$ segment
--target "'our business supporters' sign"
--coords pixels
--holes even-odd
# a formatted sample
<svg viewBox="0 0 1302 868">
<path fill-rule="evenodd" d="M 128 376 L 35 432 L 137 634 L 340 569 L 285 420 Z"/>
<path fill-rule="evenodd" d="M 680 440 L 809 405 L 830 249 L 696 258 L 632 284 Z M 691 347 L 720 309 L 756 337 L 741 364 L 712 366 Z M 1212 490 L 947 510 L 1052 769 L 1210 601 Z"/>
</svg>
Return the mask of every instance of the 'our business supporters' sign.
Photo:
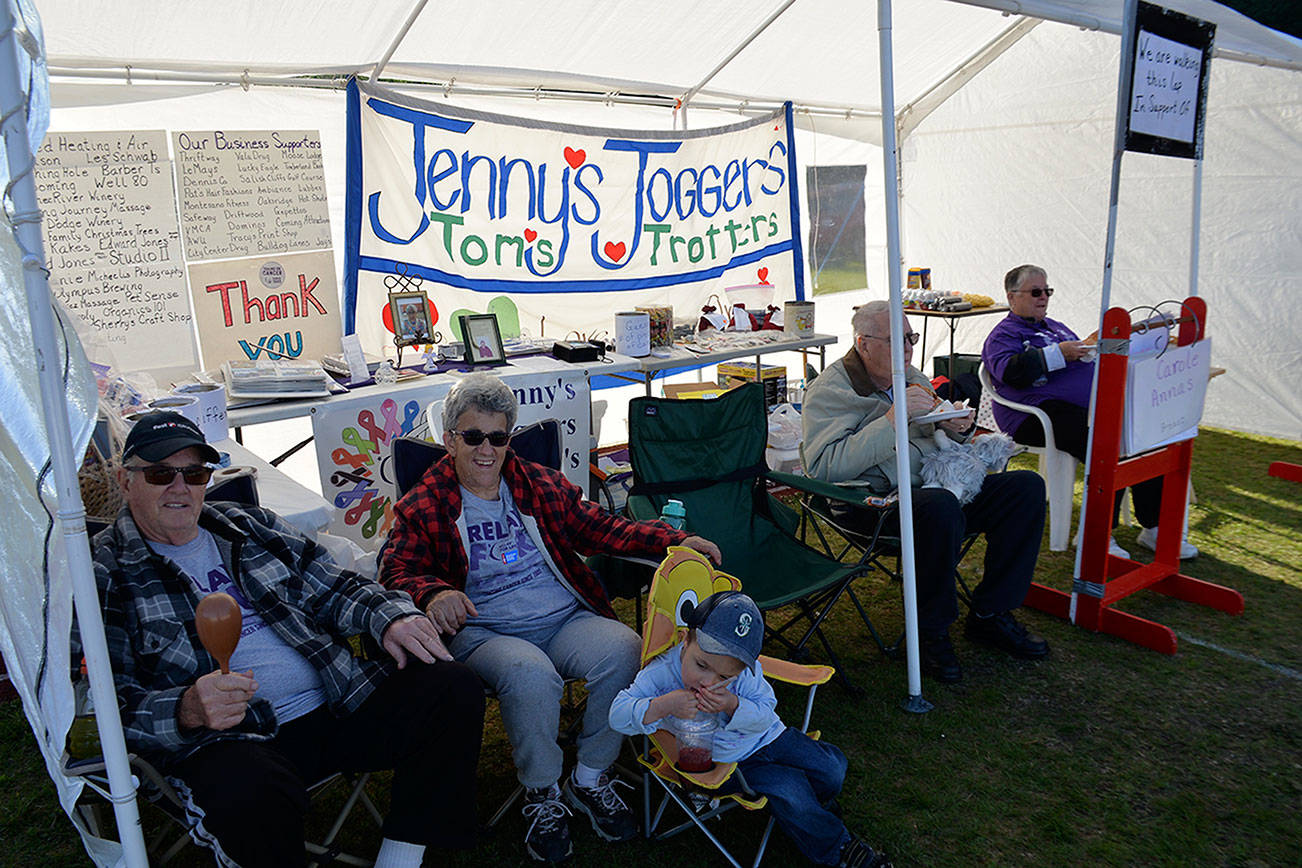
<svg viewBox="0 0 1302 868">
<path fill-rule="evenodd" d="M 728 285 L 771 283 L 775 299 L 803 297 L 793 134 L 789 109 L 737 125 L 698 131 L 607 130 L 509 118 L 421 101 L 354 81 L 349 87 L 345 331 L 355 329 L 369 347 L 389 340 L 378 318 L 390 290 L 425 288 L 443 320 L 455 309 L 482 311 L 493 296 L 510 295 L 519 309 L 521 326 L 536 336 L 544 316 L 548 335 L 612 333 L 615 312 L 638 305 L 669 304 L 688 314 Z"/>
</svg>

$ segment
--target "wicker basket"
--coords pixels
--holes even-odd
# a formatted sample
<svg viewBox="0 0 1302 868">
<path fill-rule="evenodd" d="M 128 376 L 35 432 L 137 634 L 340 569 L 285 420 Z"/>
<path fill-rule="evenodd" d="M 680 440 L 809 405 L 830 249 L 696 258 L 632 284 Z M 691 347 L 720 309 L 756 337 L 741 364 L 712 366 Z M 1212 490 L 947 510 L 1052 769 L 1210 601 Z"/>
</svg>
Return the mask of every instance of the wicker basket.
<svg viewBox="0 0 1302 868">
<path fill-rule="evenodd" d="M 123 504 L 122 492 L 116 478 L 113 462 L 103 456 L 92 439 L 78 475 L 82 500 L 88 519 L 104 522 L 112 522 Z"/>
</svg>

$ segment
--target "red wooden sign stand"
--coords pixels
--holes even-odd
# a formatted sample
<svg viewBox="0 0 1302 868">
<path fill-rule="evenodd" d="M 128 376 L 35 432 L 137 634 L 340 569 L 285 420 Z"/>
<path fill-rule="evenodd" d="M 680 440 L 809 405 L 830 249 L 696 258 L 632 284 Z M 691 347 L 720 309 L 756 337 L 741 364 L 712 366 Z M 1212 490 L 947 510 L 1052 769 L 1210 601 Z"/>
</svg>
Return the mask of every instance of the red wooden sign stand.
<svg viewBox="0 0 1302 868">
<path fill-rule="evenodd" d="M 1236 591 L 1179 573 L 1179 549 L 1182 538 L 1193 445 L 1190 439 L 1122 460 L 1120 455 L 1131 328 L 1129 313 L 1124 308 L 1111 308 L 1105 313 L 1099 345 L 1099 378 L 1080 568 L 1071 595 L 1033 582 L 1024 604 L 1068 619 L 1084 628 L 1114 635 L 1163 653 L 1175 653 L 1177 643 L 1175 633 L 1168 627 L 1113 608 L 1114 604 L 1133 593 L 1145 589 L 1238 615 L 1244 611 L 1243 597 Z M 1163 478 L 1157 548 L 1152 564 L 1145 564 L 1108 554 L 1114 498 L 1118 490 L 1155 477 Z M 1185 346 L 1205 336 L 1206 304 L 1201 298 L 1186 298 L 1179 324 L 1178 345 Z"/>
</svg>

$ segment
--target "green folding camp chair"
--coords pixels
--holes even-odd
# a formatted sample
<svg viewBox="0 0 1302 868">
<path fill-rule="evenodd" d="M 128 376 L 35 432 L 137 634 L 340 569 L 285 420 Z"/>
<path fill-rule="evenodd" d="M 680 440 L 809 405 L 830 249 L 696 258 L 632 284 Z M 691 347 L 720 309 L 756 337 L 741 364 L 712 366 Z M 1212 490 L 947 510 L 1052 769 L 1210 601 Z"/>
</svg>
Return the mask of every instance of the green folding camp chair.
<svg viewBox="0 0 1302 868">
<path fill-rule="evenodd" d="M 852 581 L 873 568 L 865 563 L 844 564 L 808 546 L 795 535 L 801 517 L 768 493 L 765 481 L 768 477 L 803 490 L 810 482 L 802 477 L 768 471 L 765 461 L 767 422 L 762 385 L 749 383 L 711 400 L 680 400 L 640 397 L 629 402 L 630 456 L 634 479 L 628 509 L 635 519 L 655 518 L 670 497 L 685 504 L 688 531 L 714 541 L 721 548 L 723 569 L 739 578 L 762 612 L 790 606 L 794 613 L 787 619 L 767 617 L 767 637 L 786 647 L 786 654 L 800 660 L 812 638 L 817 638 L 844 684 L 850 686 L 838 657 L 821 626 L 837 602 L 849 593 Z M 861 605 L 858 612 L 879 646 L 882 641 Z M 862 498 L 847 491 L 849 503 Z"/>
</svg>

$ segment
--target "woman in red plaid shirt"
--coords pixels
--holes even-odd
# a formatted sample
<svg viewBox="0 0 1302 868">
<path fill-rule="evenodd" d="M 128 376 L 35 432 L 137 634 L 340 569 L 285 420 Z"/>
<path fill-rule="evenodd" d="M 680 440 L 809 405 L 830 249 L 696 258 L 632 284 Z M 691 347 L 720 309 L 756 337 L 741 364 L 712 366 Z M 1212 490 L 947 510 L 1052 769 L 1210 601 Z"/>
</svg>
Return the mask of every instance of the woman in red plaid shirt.
<svg viewBox="0 0 1302 868">
<path fill-rule="evenodd" d="M 470 666 L 498 696 L 520 783 L 527 789 L 523 813 L 530 820 L 525 847 L 535 860 L 558 863 L 573 852 L 565 816 L 575 809 L 587 815 L 599 837 L 615 842 L 637 835 L 637 823 L 606 771 L 619 752 L 622 736 L 607 723 L 609 704 L 638 672 L 640 641 L 636 633 L 616 619 L 605 590 L 582 558 L 595 553 L 613 553 L 660 557 L 669 545 L 684 544 L 720 561 L 717 545 L 657 522 L 633 522 L 603 511 L 559 472 L 518 458 L 507 446 L 517 415 L 516 395 L 496 376 L 477 372 L 460 381 L 449 394 L 442 409 L 447 453 L 395 507 L 395 522 L 382 556 L 381 580 L 391 588 L 407 591 L 444 636 L 454 657 Z M 585 679 L 588 695 L 574 773 L 561 785 L 563 755 L 557 741 L 563 681 L 572 678 Z"/>
</svg>

